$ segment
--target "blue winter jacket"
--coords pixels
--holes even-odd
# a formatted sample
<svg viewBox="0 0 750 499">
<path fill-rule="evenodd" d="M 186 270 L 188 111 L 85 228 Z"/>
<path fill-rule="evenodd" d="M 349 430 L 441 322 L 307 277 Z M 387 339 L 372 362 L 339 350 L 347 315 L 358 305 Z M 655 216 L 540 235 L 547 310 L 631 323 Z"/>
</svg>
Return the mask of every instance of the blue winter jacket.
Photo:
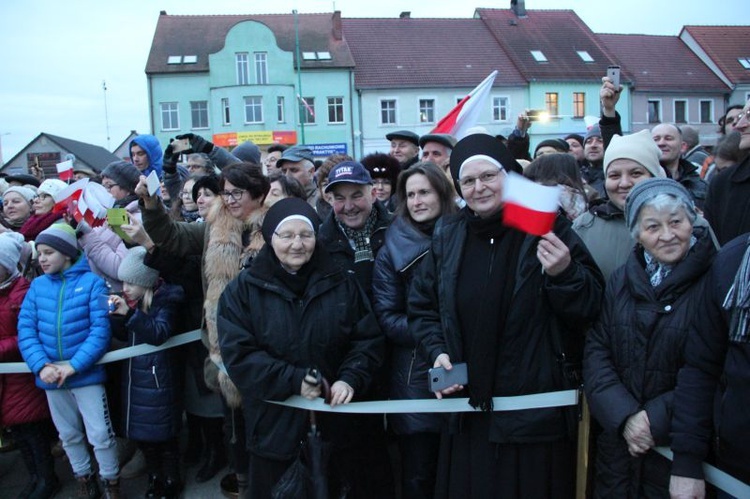
<svg viewBox="0 0 750 499">
<path fill-rule="evenodd" d="M 81 254 L 71 267 L 57 274 L 45 274 L 33 280 L 21 308 L 18 323 L 18 345 L 24 359 L 36 378 L 36 385 L 43 389 L 56 389 L 58 385 L 44 383 L 39 377 L 39 373 L 47 363 L 68 360 L 76 372 L 66 380 L 62 388 L 74 388 L 101 383 L 105 380 L 104 366 L 94 364 L 107 352 L 110 340 L 110 329 L 106 297 L 108 292 L 105 281 L 91 271 L 85 255 Z"/>
<path fill-rule="evenodd" d="M 156 172 L 160 179 L 162 178 L 163 164 L 163 154 L 159 140 L 153 135 L 144 134 L 136 136 L 130 143 L 129 148 L 134 144 L 140 146 L 147 154 L 149 158 L 149 167 L 142 171 L 143 176 L 148 176 L 152 171 Z M 131 160 L 132 162 L 132 154 L 130 154 Z"/>
</svg>

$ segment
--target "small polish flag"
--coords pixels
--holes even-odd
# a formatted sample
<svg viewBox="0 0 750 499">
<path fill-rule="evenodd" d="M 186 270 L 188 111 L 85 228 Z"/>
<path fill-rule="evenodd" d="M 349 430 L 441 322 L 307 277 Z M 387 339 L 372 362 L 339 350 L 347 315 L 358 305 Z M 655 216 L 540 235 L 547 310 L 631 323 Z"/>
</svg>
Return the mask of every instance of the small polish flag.
<svg viewBox="0 0 750 499">
<path fill-rule="evenodd" d="M 66 211 L 71 214 L 73 214 L 75 210 L 75 206 L 89 180 L 88 178 L 84 178 L 69 185 L 65 188 L 56 193 L 53 197 L 55 204 L 53 211 L 57 213 L 62 213 Z"/>
<path fill-rule="evenodd" d="M 56 164 L 56 169 L 60 180 L 64 181 L 68 181 L 73 178 L 73 162 L 70 160 L 69 160 Z"/>
<path fill-rule="evenodd" d="M 534 182 L 514 172 L 510 172 L 506 178 L 503 189 L 503 224 L 533 235 L 541 236 L 551 231 L 558 213 L 559 201 L 562 187 L 556 186 L 545 186 Z"/>
<path fill-rule="evenodd" d="M 458 141 L 467 135 L 467 130 L 475 126 L 479 120 L 482 110 L 486 108 L 491 89 L 498 71 L 496 69 L 465 97 L 447 114 L 439 121 L 434 129 L 429 133 L 434 134 L 442 133 L 454 136 Z"/>
</svg>

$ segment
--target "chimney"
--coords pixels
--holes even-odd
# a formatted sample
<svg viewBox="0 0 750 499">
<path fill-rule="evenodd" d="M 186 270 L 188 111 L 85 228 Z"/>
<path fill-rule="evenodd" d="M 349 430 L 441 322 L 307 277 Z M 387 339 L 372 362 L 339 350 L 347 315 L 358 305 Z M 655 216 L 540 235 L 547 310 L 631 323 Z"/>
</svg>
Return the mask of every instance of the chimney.
<svg viewBox="0 0 750 499">
<path fill-rule="evenodd" d="M 409 11 L 402 11 L 399 17 L 401 19 L 410 19 L 411 15 L 411 12 Z"/>
<path fill-rule="evenodd" d="M 342 40 L 343 36 L 342 28 L 341 11 L 338 10 L 333 12 L 332 21 L 333 26 L 332 31 L 332 35 L 335 40 Z"/>
<path fill-rule="evenodd" d="M 522 18 L 527 17 L 525 6 L 525 0 L 511 0 L 511 10 L 515 13 L 517 17 Z"/>
</svg>

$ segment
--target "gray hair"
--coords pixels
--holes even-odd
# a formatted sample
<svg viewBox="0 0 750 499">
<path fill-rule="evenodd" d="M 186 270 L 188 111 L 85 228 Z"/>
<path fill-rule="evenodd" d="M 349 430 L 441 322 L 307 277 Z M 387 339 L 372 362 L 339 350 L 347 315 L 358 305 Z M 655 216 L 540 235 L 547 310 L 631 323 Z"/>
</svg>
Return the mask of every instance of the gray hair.
<svg viewBox="0 0 750 499">
<path fill-rule="evenodd" d="M 693 204 L 688 202 L 683 198 L 667 193 L 661 193 L 643 202 L 639 209 L 635 223 L 631 230 L 631 236 L 636 240 L 640 234 L 640 226 L 641 216 L 645 207 L 650 207 L 657 211 L 669 210 L 671 212 L 675 212 L 682 207 L 692 227 L 698 217 Z"/>
</svg>

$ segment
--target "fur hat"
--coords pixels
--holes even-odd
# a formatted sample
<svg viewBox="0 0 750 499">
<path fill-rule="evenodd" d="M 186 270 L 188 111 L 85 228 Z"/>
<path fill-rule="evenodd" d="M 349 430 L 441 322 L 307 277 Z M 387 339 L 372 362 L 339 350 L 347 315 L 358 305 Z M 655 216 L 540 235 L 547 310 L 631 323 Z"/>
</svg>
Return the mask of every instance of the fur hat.
<svg viewBox="0 0 750 499">
<path fill-rule="evenodd" d="M 648 130 L 642 130 L 642 131 L 625 136 L 614 135 L 605 151 L 603 165 L 605 177 L 609 166 L 612 162 L 618 159 L 629 159 L 635 161 L 640 164 L 650 172 L 653 177 L 662 178 L 667 177 L 659 162 L 661 156 L 661 152 L 653 140 Z"/>
<path fill-rule="evenodd" d="M 76 259 L 79 253 L 75 229 L 66 223 L 55 223 L 38 235 L 35 241 L 37 246 L 42 244 L 47 245 L 66 256 L 72 259 Z"/>
<path fill-rule="evenodd" d="M 145 248 L 141 246 L 137 246 L 128 250 L 126 257 L 121 262 L 117 273 L 118 279 L 123 282 L 143 287 L 148 289 L 153 288 L 159 277 L 158 271 L 144 264 L 144 258 L 147 252 Z"/>
<path fill-rule="evenodd" d="M 18 266 L 22 249 L 25 244 L 24 236 L 16 232 L 5 232 L 0 234 L 0 266 L 6 269 L 10 277 L 14 276 L 19 273 Z"/>
<path fill-rule="evenodd" d="M 111 179 L 119 186 L 131 193 L 133 193 L 139 181 L 141 173 L 133 164 L 125 161 L 116 161 L 107 165 L 107 166 L 101 173 L 102 178 L 106 177 Z"/>
<path fill-rule="evenodd" d="M 373 153 L 362 158 L 361 163 L 370 174 L 372 179 L 381 178 L 389 180 L 392 186 L 393 192 L 395 192 L 398 177 L 401 171 L 401 167 L 398 161 L 393 157 L 387 154 L 379 153 Z"/>
<path fill-rule="evenodd" d="M 697 218 L 694 202 L 692 197 L 685 187 L 673 179 L 665 178 L 652 178 L 641 181 L 632 188 L 626 200 L 625 213 L 625 218 L 628 229 L 632 232 L 637 222 L 639 213 L 645 204 L 652 199 L 661 194 L 668 194 L 682 201 L 686 207 L 688 215 L 693 221 Z"/>
</svg>

